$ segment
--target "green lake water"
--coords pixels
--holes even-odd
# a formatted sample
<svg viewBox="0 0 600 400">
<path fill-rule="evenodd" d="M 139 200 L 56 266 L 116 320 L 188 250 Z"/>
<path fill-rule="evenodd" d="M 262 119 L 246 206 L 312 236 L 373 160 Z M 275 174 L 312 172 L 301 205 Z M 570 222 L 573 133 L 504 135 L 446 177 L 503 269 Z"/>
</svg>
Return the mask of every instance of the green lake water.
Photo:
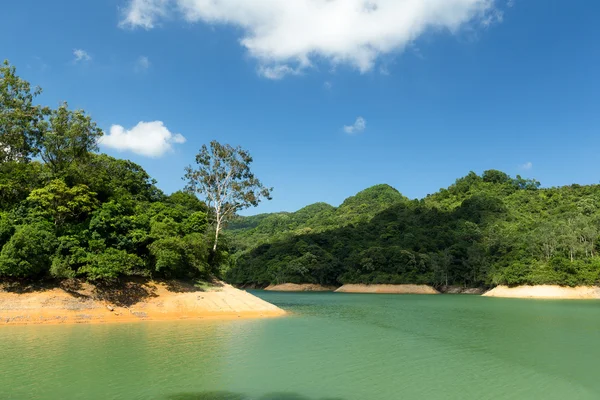
<svg viewBox="0 0 600 400">
<path fill-rule="evenodd" d="M 21 326 L 0 327 L 0 399 L 138 399 L 161 400 L 279 400 L 458 399 L 600 399 L 600 301 L 544 301 L 488 298 L 464 295 L 396 295 L 253 292 L 259 296 L 290 311 L 291 315 L 283 318 L 218 321 L 149 322 L 115 325 Z"/>
</svg>

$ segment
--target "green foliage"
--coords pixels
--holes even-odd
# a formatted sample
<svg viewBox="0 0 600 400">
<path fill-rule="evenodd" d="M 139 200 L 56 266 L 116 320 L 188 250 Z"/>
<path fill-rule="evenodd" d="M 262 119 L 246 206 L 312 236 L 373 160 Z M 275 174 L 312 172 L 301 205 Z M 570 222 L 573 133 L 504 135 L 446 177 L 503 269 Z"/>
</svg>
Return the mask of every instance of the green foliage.
<svg viewBox="0 0 600 400">
<path fill-rule="evenodd" d="M 66 103 L 64 103 L 57 109 L 50 112 L 48 122 L 44 124 L 44 131 L 41 137 L 40 143 L 41 149 L 41 157 L 55 176 L 64 173 L 68 167 L 72 166 L 76 162 L 81 163 L 87 160 L 92 152 L 98 150 L 97 141 L 104 134 L 83 110 L 70 111 Z"/>
<path fill-rule="evenodd" d="M 165 196 L 155 185 L 155 181 L 150 177 L 142 167 L 128 160 L 116 159 L 105 154 L 90 154 L 86 162 L 68 170 L 65 179 L 69 184 L 85 184 L 96 193 L 99 201 L 105 202 L 111 199 L 122 202 L 141 201 L 162 201 Z"/>
<path fill-rule="evenodd" d="M 10 219 L 9 215 L 6 213 L 0 213 L 0 250 L 4 244 L 9 241 L 14 233 L 15 229 L 14 225 Z"/>
<path fill-rule="evenodd" d="M 40 215 L 49 217 L 56 226 L 61 226 L 65 223 L 71 221 L 75 221 L 79 218 L 83 218 L 90 214 L 97 206 L 96 194 L 90 191 L 86 185 L 79 185 L 69 188 L 64 181 L 57 179 L 52 181 L 42 188 L 33 190 L 29 195 L 27 199 L 32 205 L 35 212 Z"/>
<path fill-rule="evenodd" d="M 183 225 L 183 229 L 186 234 L 197 233 L 201 233 L 206 232 L 208 227 L 208 223 L 207 214 L 201 211 L 197 211 L 189 215 L 189 216 L 186 220 Z"/>
<path fill-rule="evenodd" d="M 44 165 L 38 162 L 32 162 L 28 163 L 10 162 L 0 163 L 0 210 L 8 210 L 17 206 L 22 201 L 26 199 L 29 194 L 33 189 L 42 186 L 49 174 L 49 172 Z"/>
<path fill-rule="evenodd" d="M 143 266 L 142 260 L 136 255 L 125 252 L 127 251 L 109 248 L 100 253 L 88 253 L 85 259 L 85 265 L 79 269 L 79 274 L 83 274 L 89 281 L 111 281 L 116 279 L 123 275 L 129 275 Z"/>
<path fill-rule="evenodd" d="M 332 284 L 353 283 L 425 283 L 437 286 L 450 285 L 481 286 L 503 284 L 516 285 L 527 284 L 591 285 L 600 283 L 600 185 L 539 189 L 539 182 L 518 177 L 514 179 L 501 171 L 484 171 L 482 176 L 470 173 L 449 187 L 420 200 L 409 201 L 387 185 L 378 185 L 348 199 L 338 208 L 319 203 L 294 213 L 280 213 L 238 218 L 228 229 L 235 262 L 226 275 L 232 283 L 264 285 L 283 282 Z"/>
<path fill-rule="evenodd" d="M 129 275 L 160 277 L 210 278 L 220 267 L 217 263 L 228 264 L 226 242 L 209 253 L 208 222 L 212 215 L 206 205 L 191 193 L 178 192 L 166 197 L 155 185 L 155 181 L 138 165 L 130 161 L 116 159 L 104 154 L 94 154 L 102 132 L 84 111 L 70 111 L 65 103 L 56 109 L 32 105 L 40 90 L 30 90 L 29 83 L 18 77 L 15 68 L 6 63 L 0 69 L 0 278 L 11 279 L 54 278 L 58 279 L 80 277 L 93 281 L 110 281 Z M 31 161 L 38 155 L 41 161 Z"/>
<path fill-rule="evenodd" d="M 270 199 L 271 188 L 267 188 L 255 177 L 250 168 L 253 159 L 248 152 L 240 147 L 233 147 L 227 144 L 223 145 L 216 141 L 212 141 L 209 148 L 204 144 L 196 157 L 197 168 L 186 167 L 184 178 L 187 182 L 186 189 L 189 193 L 196 193 L 203 197 L 211 210 L 215 234 L 213 248 L 213 252 L 217 251 L 218 241 L 220 232 L 226 225 L 239 211 L 252 206 L 257 206 L 263 198 Z"/>
<path fill-rule="evenodd" d="M 78 237 L 72 236 L 63 236 L 58 238 L 57 250 L 54 257 L 49 271 L 51 276 L 55 278 L 72 278 L 76 277 L 78 269 L 84 265 L 85 265 L 88 254 L 85 248 L 85 246 Z"/>
<path fill-rule="evenodd" d="M 41 276 L 47 272 L 51 263 L 51 256 L 54 252 L 56 247 L 56 238 L 51 226 L 46 223 L 36 223 L 38 224 L 20 226 L 16 230 L 14 234 L 10 239 L 2 248 L 0 255 L 0 277 L 23 278 Z"/>
<path fill-rule="evenodd" d="M 41 94 L 41 88 L 32 89 L 29 83 L 17 76 L 15 67 L 10 65 L 7 60 L 0 67 L 0 163 L 15 161 L 27 161 L 40 152 L 38 147 L 42 134 L 44 117 L 50 112 L 48 108 L 32 104 L 35 98 Z"/>
<path fill-rule="evenodd" d="M 166 237 L 156 240 L 149 246 L 150 254 L 154 257 L 156 271 L 160 272 L 167 276 L 182 278 L 187 278 L 195 276 L 208 276 L 209 268 L 207 263 L 208 257 L 208 247 L 202 244 L 206 243 L 202 235 L 196 233 L 182 237 Z"/>
</svg>

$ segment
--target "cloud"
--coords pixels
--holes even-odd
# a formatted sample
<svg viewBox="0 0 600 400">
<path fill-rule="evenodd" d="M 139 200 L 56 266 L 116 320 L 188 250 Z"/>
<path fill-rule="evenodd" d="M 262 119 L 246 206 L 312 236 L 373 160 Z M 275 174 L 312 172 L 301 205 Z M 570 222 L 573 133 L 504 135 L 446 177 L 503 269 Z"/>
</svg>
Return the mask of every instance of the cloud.
<svg viewBox="0 0 600 400">
<path fill-rule="evenodd" d="M 296 75 L 319 60 L 329 61 L 332 65 L 345 64 L 353 66 L 362 73 L 372 70 L 380 56 L 401 51 L 427 31 L 457 32 L 464 26 L 480 25 L 485 26 L 501 21 L 502 14 L 495 4 L 501 0 L 260 0 L 130 0 L 120 23 L 122 27 L 153 29 L 162 19 L 180 17 L 191 23 L 222 24 L 239 28 L 241 33 L 240 43 L 259 63 L 258 72 L 267 78 L 280 79 L 287 75 Z"/>
<path fill-rule="evenodd" d="M 526 162 L 526 163 L 519 166 L 520 169 L 525 170 L 530 170 L 534 167 L 533 166 L 532 162 Z"/>
<path fill-rule="evenodd" d="M 139 73 L 148 70 L 151 64 L 147 56 L 140 56 L 136 61 L 135 67 L 134 68 L 135 72 Z"/>
<path fill-rule="evenodd" d="M 361 132 L 365 130 L 366 128 L 366 120 L 362 117 L 358 117 L 354 123 L 354 124 L 348 126 L 344 126 L 343 129 L 345 133 L 352 134 L 356 134 Z"/>
<path fill-rule="evenodd" d="M 75 49 L 73 50 L 74 60 L 76 62 L 84 61 L 89 61 L 92 59 L 88 52 L 82 49 Z"/>
<path fill-rule="evenodd" d="M 181 144 L 186 142 L 185 137 L 180 134 L 170 132 L 166 127 L 162 121 L 145 122 L 141 121 L 131 129 L 126 129 L 120 125 L 112 125 L 109 134 L 102 137 L 99 142 L 100 145 L 120 151 L 130 151 L 137 154 L 150 157 L 160 157 L 173 150 L 173 144 Z"/>
<path fill-rule="evenodd" d="M 259 74 L 269 79 L 276 80 L 281 79 L 287 75 L 297 75 L 301 72 L 299 68 L 293 68 L 289 66 L 285 65 L 261 66 L 257 69 Z"/>
<path fill-rule="evenodd" d="M 124 27 L 142 27 L 146 29 L 153 29 L 156 25 L 156 20 L 167 15 L 167 10 L 173 0 L 131 0 L 128 6 L 124 11 L 124 18 L 120 21 L 119 26 Z"/>
</svg>

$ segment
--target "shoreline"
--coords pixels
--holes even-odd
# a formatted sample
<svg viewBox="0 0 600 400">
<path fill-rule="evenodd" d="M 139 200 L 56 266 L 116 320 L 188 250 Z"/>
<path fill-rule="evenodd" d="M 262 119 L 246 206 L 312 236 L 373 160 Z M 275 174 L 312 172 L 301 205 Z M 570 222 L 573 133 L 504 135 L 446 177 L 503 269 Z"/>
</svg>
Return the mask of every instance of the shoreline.
<svg viewBox="0 0 600 400">
<path fill-rule="evenodd" d="M 511 298 L 536 299 L 559 299 L 571 300 L 600 299 L 600 287 L 589 286 L 566 287 L 555 285 L 525 285 L 513 287 L 509 287 L 504 285 L 500 285 L 481 295 L 484 297 Z"/>
<path fill-rule="evenodd" d="M 268 291 L 293 292 L 334 292 L 339 287 L 333 286 L 325 286 L 317 284 L 303 284 L 285 283 L 283 284 L 272 284 L 268 286 L 263 290 Z"/>
<path fill-rule="evenodd" d="M 0 326 L 19 325 L 95 324 L 112 323 L 130 323 L 142 321 L 168 321 L 187 320 L 269 318 L 286 315 L 286 311 L 247 292 L 222 283 L 217 287 L 203 290 L 186 283 L 158 282 L 129 282 L 126 287 L 109 294 L 98 295 L 97 288 L 88 284 L 78 284 L 77 289 L 58 287 L 16 293 L 8 291 L 0 291 Z"/>
<path fill-rule="evenodd" d="M 413 284 L 374 284 L 370 285 L 362 284 L 346 284 L 334 291 L 337 293 L 361 293 L 384 294 L 439 294 L 441 293 L 431 286 L 427 285 Z"/>
</svg>

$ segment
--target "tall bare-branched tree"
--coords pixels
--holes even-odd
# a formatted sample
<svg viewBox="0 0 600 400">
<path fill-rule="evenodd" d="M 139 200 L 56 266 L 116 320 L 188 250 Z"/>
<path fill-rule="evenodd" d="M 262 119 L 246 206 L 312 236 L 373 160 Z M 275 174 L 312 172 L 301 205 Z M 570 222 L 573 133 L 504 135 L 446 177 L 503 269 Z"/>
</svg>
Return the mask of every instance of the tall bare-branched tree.
<svg viewBox="0 0 600 400">
<path fill-rule="evenodd" d="M 272 188 L 267 188 L 255 177 L 250 168 L 253 159 L 248 152 L 240 147 L 233 147 L 227 144 L 224 145 L 212 140 L 209 147 L 203 145 L 196 157 L 196 169 L 191 166 L 186 167 L 183 180 L 187 181 L 186 190 L 198 194 L 208 205 L 212 210 L 212 216 L 215 232 L 213 251 L 216 251 L 220 232 L 226 226 L 227 222 L 241 210 L 253 206 L 257 206 L 262 199 L 271 199 Z"/>
</svg>

